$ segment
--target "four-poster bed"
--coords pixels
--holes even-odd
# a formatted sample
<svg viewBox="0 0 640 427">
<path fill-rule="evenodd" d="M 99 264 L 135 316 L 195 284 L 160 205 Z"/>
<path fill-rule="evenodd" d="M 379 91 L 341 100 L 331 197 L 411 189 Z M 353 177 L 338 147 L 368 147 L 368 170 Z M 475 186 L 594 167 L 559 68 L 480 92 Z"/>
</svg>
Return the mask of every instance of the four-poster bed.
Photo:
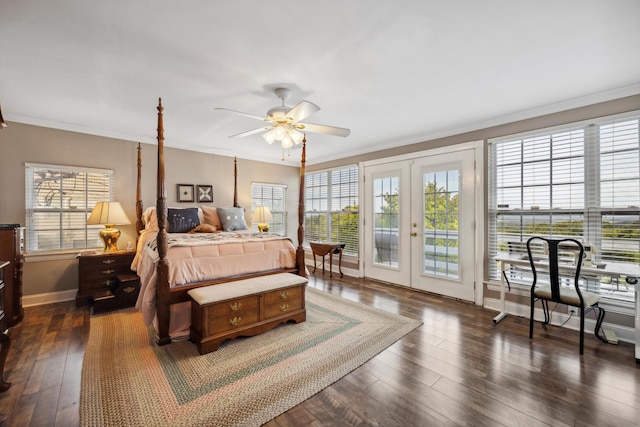
<svg viewBox="0 0 640 427">
<path fill-rule="evenodd" d="M 157 345 L 170 344 L 172 337 L 172 321 L 188 312 L 189 298 L 188 291 L 195 288 L 237 281 L 248 278 L 281 273 L 293 273 L 306 278 L 303 243 L 304 237 L 304 179 L 306 155 L 306 137 L 303 141 L 300 172 L 300 187 L 298 209 L 298 243 L 296 248 L 289 238 L 239 231 L 232 234 L 228 243 L 224 232 L 213 236 L 185 236 L 189 243 L 181 243 L 180 236 L 171 234 L 168 225 L 168 209 L 166 199 L 164 143 L 163 108 L 160 98 L 158 105 L 157 150 L 157 198 L 155 212 L 150 208 L 143 212 L 141 196 L 141 154 L 138 146 L 138 167 L 136 212 L 137 218 L 136 227 L 139 238 L 137 255 L 132 266 L 141 278 L 141 290 L 136 307 L 142 311 L 147 323 L 155 317 L 154 323 L 157 333 Z M 237 163 L 234 158 L 234 208 L 239 209 L 237 195 Z M 190 263 L 184 272 L 179 264 L 178 258 Z M 157 228 L 150 229 L 154 213 L 157 220 Z M 241 265 L 232 264 L 239 261 Z M 232 255 L 225 257 L 226 252 Z"/>
</svg>

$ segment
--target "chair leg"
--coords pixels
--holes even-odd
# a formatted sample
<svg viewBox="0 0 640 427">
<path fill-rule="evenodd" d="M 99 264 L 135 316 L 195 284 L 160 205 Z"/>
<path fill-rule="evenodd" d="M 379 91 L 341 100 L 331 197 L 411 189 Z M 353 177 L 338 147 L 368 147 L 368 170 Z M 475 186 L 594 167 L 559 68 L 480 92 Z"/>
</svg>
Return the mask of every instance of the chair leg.
<svg viewBox="0 0 640 427">
<path fill-rule="evenodd" d="M 532 297 L 531 299 L 530 308 L 530 319 L 529 338 L 532 339 L 533 337 L 533 328 L 534 316 L 534 312 L 535 298 Z"/>
<path fill-rule="evenodd" d="M 580 355 L 583 355 L 584 339 L 584 307 L 580 307 Z"/>
<path fill-rule="evenodd" d="M 608 342 L 604 334 L 601 335 L 600 333 L 603 321 L 605 316 L 605 312 L 602 308 L 598 306 L 593 307 L 598 309 L 598 315 L 595 329 L 594 333 L 596 336 L 598 338 L 605 343 L 607 343 Z"/>
<path fill-rule="evenodd" d="M 548 301 L 546 300 L 542 300 L 543 309 L 544 313 L 544 324 L 549 324 L 551 319 L 548 303 Z"/>
</svg>

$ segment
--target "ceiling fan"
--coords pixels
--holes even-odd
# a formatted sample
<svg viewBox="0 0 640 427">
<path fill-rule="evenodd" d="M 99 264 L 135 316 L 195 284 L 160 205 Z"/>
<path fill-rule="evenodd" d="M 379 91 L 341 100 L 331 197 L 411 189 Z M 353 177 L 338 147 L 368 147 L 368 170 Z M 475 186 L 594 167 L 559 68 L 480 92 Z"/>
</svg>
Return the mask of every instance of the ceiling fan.
<svg viewBox="0 0 640 427">
<path fill-rule="evenodd" d="M 270 144 L 277 140 L 282 142 L 283 149 L 288 148 L 298 144 L 303 140 L 305 132 L 310 132 L 345 137 L 351 133 L 349 129 L 330 126 L 307 123 L 301 122 L 306 118 L 312 114 L 320 110 L 320 106 L 304 100 L 300 102 L 292 108 L 286 106 L 285 102 L 290 96 L 290 91 L 286 88 L 275 88 L 275 95 L 282 101 L 282 105 L 270 109 L 265 117 L 255 115 L 224 108 L 216 108 L 216 110 L 221 110 L 268 122 L 268 124 L 259 128 L 230 136 L 230 138 L 239 137 L 244 137 L 262 132 L 266 132 L 261 136 Z"/>
</svg>

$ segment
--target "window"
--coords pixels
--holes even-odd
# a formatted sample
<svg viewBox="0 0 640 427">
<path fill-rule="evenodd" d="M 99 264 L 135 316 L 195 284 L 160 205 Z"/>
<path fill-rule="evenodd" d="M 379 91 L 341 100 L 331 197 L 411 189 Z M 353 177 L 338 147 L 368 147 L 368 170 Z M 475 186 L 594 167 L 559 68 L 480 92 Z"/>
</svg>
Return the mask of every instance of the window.
<svg viewBox="0 0 640 427">
<path fill-rule="evenodd" d="M 252 215 L 257 206 L 264 206 L 268 207 L 272 214 L 273 220 L 269 222 L 269 232 L 283 235 L 287 235 L 286 220 L 287 216 L 286 211 L 286 192 L 287 188 L 285 185 L 257 183 L 252 183 L 252 204 L 251 211 Z M 258 232 L 257 223 L 252 223 L 252 229 Z"/>
<path fill-rule="evenodd" d="M 26 191 L 25 195 L 26 205 L 26 252 L 31 253 L 103 247 L 99 235 L 100 226 L 87 226 L 86 221 L 96 202 L 113 200 L 114 174 L 112 170 L 107 170 L 36 164 L 26 164 Z"/>
<path fill-rule="evenodd" d="M 305 241 L 337 241 L 345 244 L 344 254 L 358 256 L 359 215 L 358 208 L 358 170 L 357 165 L 343 168 L 315 173 L 310 173 L 305 176 Z"/>
<path fill-rule="evenodd" d="M 530 134 L 490 141 L 489 160 L 489 243 L 490 260 L 499 251 L 506 251 L 524 243 L 532 235 L 559 237 L 572 237 L 591 244 L 596 250 L 593 256 L 596 263 L 616 262 L 637 264 L 640 260 L 640 162 L 639 119 L 637 113 L 599 119 Z M 586 283 L 589 290 L 599 292 L 609 298 L 628 301 L 633 301 L 633 287 L 623 281 L 614 283 L 605 277 L 594 283 Z M 490 263 L 490 279 L 499 279 L 496 263 Z"/>
</svg>

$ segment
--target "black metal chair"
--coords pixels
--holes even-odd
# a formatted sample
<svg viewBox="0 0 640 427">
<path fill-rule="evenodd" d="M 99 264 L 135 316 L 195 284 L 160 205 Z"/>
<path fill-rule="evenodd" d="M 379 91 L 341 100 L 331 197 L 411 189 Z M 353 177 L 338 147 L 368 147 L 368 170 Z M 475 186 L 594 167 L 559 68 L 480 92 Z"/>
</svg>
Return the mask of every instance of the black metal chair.
<svg viewBox="0 0 640 427">
<path fill-rule="evenodd" d="M 535 236 L 527 240 L 527 251 L 533 275 L 531 290 L 530 323 L 530 339 L 533 338 L 534 306 L 537 300 L 541 300 L 545 318 L 543 323 L 547 325 L 551 321 L 548 302 L 551 301 L 577 307 L 580 315 L 580 354 L 583 355 L 584 339 L 584 315 L 592 310 L 598 310 L 594 335 L 604 342 L 607 342 L 604 336 L 600 336 L 600 330 L 606 313 L 598 304 L 601 297 L 597 294 L 579 289 L 579 282 L 580 272 L 584 255 L 584 246 L 578 241 L 570 238 L 560 239 L 553 239 Z M 562 279 L 569 285 L 562 287 L 559 260 L 560 256 L 559 245 L 574 245 L 578 254 L 575 259 L 575 273 L 574 277 Z M 548 250 L 547 255 L 541 255 L 532 251 L 532 243 L 538 240 L 546 243 Z M 543 270 L 549 274 L 549 284 L 538 284 L 538 274 Z"/>
</svg>

